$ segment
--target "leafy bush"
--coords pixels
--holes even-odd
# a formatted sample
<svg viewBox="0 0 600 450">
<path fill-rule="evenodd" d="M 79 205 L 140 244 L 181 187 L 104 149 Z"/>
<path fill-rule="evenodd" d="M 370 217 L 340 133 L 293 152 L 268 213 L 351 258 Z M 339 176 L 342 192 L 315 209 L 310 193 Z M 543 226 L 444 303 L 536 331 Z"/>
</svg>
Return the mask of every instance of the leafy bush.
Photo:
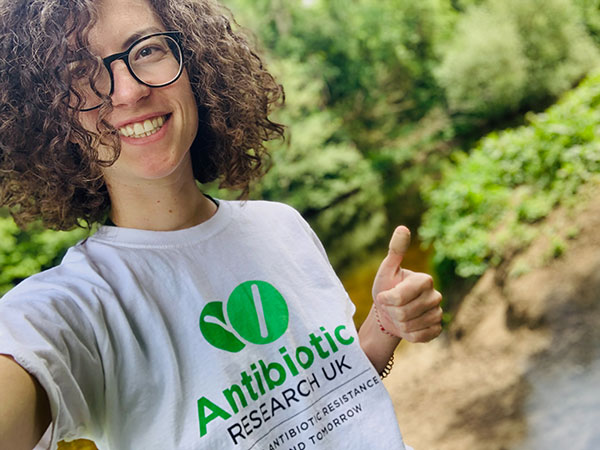
<svg viewBox="0 0 600 450">
<path fill-rule="evenodd" d="M 420 234 L 426 243 L 435 246 L 435 265 L 439 268 L 453 266 L 461 278 L 482 274 L 490 264 L 499 262 L 504 254 L 513 247 L 517 248 L 531 239 L 531 231 L 528 225 L 546 216 L 556 204 L 573 195 L 580 186 L 600 171 L 600 140 L 596 137 L 600 131 L 600 74 L 595 74 L 569 93 L 558 103 L 542 114 L 528 116 L 529 125 L 515 129 L 489 135 L 468 155 L 461 153 L 456 155 L 453 165 L 449 165 L 444 169 L 441 183 L 423 190 L 429 209 L 424 216 Z"/>
<path fill-rule="evenodd" d="M 445 54 L 444 59 L 437 73 L 440 84 L 446 88 L 447 101 L 451 110 L 487 116 L 497 116 L 518 108 L 523 98 L 527 81 L 527 60 L 524 55 L 522 42 L 517 27 L 509 17 L 497 16 L 482 8 L 473 8 L 458 24 L 456 34 Z"/>
<path fill-rule="evenodd" d="M 574 2 L 580 11 L 580 14 L 589 34 L 590 34 L 597 44 L 600 44 L 600 0 L 574 0 Z"/>
<path fill-rule="evenodd" d="M 564 92 L 596 65 L 599 59 L 598 51 L 582 24 L 577 10 L 569 0 L 488 0 L 480 5 L 469 8 L 459 21 L 456 32 L 445 52 L 443 60 L 436 73 L 440 84 L 444 87 L 450 108 L 456 112 L 493 118 L 511 112 L 524 105 L 531 105 Z"/>
<path fill-rule="evenodd" d="M 68 247 L 87 236 L 88 232 L 84 229 L 78 229 L 68 232 L 58 232 L 36 228 L 26 231 L 20 230 L 11 218 L 4 215 L 0 217 L 0 295 L 4 294 L 17 283 L 23 279 L 44 269 L 51 267 L 59 262 Z"/>
<path fill-rule="evenodd" d="M 323 81 L 313 75 L 314 66 L 288 60 L 274 64 L 273 68 L 286 82 L 286 107 L 280 113 L 279 119 L 289 125 L 288 144 L 272 149 L 274 165 L 254 191 L 255 197 L 286 202 L 298 209 L 311 224 L 327 249 L 332 263 L 338 267 L 348 262 L 374 243 L 385 229 L 385 217 L 379 176 L 352 143 L 333 138 L 341 122 L 328 110 L 323 108 Z"/>
</svg>

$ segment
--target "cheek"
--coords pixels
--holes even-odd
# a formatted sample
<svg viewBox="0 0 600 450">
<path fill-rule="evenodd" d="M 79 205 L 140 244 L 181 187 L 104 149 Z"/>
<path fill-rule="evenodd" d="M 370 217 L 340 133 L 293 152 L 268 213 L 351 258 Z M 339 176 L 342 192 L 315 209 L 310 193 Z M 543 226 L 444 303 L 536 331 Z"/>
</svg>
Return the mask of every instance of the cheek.
<svg viewBox="0 0 600 450">
<path fill-rule="evenodd" d="M 192 142 L 195 138 L 197 134 L 199 126 L 198 125 L 198 114 L 195 102 L 189 109 L 188 118 L 187 118 L 189 133 L 188 138 L 190 138 Z M 191 146 L 191 141 L 190 144 Z"/>
<path fill-rule="evenodd" d="M 187 135 L 188 139 L 194 140 L 196 136 L 198 129 L 198 112 L 194 94 L 188 82 L 186 87 L 182 93 L 185 97 L 184 116 L 185 114 L 184 120 L 186 125 Z"/>
</svg>

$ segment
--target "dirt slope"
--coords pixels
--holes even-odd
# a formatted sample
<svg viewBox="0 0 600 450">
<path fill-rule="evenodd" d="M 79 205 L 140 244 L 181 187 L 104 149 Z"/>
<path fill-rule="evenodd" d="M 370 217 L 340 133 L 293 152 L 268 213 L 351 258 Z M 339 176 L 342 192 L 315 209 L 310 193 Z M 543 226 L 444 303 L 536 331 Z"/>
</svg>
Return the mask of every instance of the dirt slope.
<svg viewBox="0 0 600 450">
<path fill-rule="evenodd" d="M 557 210 L 539 226 L 540 235 L 529 247 L 500 266 L 487 272 L 464 299 L 448 331 L 436 341 L 422 345 L 402 345 L 398 351 L 394 371 L 385 382 L 392 394 L 399 422 L 407 443 L 417 450 L 482 450 L 554 448 L 585 449 L 600 448 L 597 426 L 588 426 L 579 419 L 576 424 L 569 422 L 569 417 L 590 418 L 588 411 L 600 411 L 600 391 L 596 389 L 583 393 L 586 411 L 580 411 L 580 401 L 567 402 L 569 396 L 553 399 L 553 391 L 538 394 L 543 379 L 549 374 L 561 375 L 571 387 L 600 362 L 600 188 L 588 186 L 579 196 L 576 206 Z M 530 438 L 536 428 L 542 435 L 568 442 L 567 447 L 536 443 Z M 548 419 L 549 404 L 556 405 L 558 417 Z M 600 388 L 600 377 L 596 385 Z"/>
</svg>

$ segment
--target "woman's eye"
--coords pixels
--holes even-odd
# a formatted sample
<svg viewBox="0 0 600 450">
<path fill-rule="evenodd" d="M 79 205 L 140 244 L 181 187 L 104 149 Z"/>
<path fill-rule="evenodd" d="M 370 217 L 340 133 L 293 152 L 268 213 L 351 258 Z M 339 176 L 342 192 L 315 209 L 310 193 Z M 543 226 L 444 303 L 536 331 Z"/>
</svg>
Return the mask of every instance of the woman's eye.
<svg viewBox="0 0 600 450">
<path fill-rule="evenodd" d="M 150 46 L 146 46 L 139 50 L 136 54 L 136 59 L 155 59 L 161 57 L 165 52 L 163 48 L 159 46 L 154 45 Z"/>
<path fill-rule="evenodd" d="M 154 49 L 150 47 L 145 47 L 140 51 L 139 56 L 144 57 L 146 57 L 151 56 L 154 51 Z"/>
</svg>

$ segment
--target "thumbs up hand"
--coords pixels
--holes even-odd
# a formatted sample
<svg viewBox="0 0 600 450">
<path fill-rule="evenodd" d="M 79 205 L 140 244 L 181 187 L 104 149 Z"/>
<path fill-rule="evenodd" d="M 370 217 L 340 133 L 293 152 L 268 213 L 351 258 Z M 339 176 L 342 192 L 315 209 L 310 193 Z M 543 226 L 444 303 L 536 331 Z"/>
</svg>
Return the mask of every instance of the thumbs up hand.
<svg viewBox="0 0 600 450">
<path fill-rule="evenodd" d="M 401 264 L 410 243 L 410 231 L 405 226 L 399 226 L 395 230 L 390 242 L 388 254 L 381 264 L 375 278 L 372 291 L 374 302 L 375 311 L 381 331 L 385 333 L 405 339 L 410 342 L 427 342 L 438 336 L 441 332 L 442 310 L 440 306 L 442 295 L 434 289 L 432 277 L 424 273 L 418 273 L 402 268 Z"/>
</svg>

